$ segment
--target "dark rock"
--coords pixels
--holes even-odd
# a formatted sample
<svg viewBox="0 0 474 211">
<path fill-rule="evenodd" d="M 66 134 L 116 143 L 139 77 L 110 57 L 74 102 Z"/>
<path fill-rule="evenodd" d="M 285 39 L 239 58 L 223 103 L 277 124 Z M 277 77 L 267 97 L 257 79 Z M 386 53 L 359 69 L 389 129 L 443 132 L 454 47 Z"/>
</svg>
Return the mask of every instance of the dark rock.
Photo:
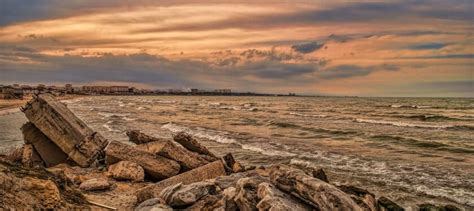
<svg viewBox="0 0 474 211">
<path fill-rule="evenodd" d="M 202 182 L 198 182 L 186 185 L 184 185 L 181 183 L 166 188 L 161 192 L 159 196 L 169 205 L 175 208 L 177 208 L 193 204 L 199 200 L 203 197 L 207 195 L 216 193 L 216 187 L 213 182 L 209 181 L 204 181 Z"/>
<path fill-rule="evenodd" d="M 404 211 L 404 208 L 400 207 L 399 205 L 387 198 L 382 196 L 377 201 L 379 210 L 384 211 Z"/>
<path fill-rule="evenodd" d="M 173 209 L 164 202 L 163 199 L 159 198 L 151 198 L 153 199 L 149 199 L 139 204 L 135 209 L 135 211 L 172 211 Z"/>
</svg>

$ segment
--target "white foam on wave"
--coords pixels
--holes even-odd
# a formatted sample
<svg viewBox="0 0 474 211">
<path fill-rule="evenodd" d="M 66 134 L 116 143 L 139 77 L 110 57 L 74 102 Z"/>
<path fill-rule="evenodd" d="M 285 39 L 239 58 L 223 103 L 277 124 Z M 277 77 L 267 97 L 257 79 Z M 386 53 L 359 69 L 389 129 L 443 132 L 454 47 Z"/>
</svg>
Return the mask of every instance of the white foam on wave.
<svg viewBox="0 0 474 211">
<path fill-rule="evenodd" d="M 289 152 L 271 149 L 268 148 L 270 147 L 259 146 L 247 144 L 242 144 L 242 149 L 250 150 L 251 151 L 258 152 L 264 155 L 273 156 L 287 157 L 291 157 L 296 156 L 296 154 Z"/>
<path fill-rule="evenodd" d="M 356 122 L 363 123 L 380 124 L 385 125 L 391 125 L 399 127 L 410 127 L 425 128 L 440 129 L 444 129 L 454 127 L 454 125 L 435 125 L 421 124 L 405 123 L 407 122 L 396 121 L 392 122 L 392 121 L 379 120 L 363 119 L 357 119 L 353 120 Z"/>
<path fill-rule="evenodd" d="M 393 104 L 391 105 L 390 106 L 390 107 L 395 108 L 412 108 L 423 109 L 432 108 L 431 106 L 417 105 L 405 105 L 397 104 Z"/>
<path fill-rule="evenodd" d="M 109 125 L 113 123 L 113 121 L 108 121 L 103 125 L 101 125 L 105 128 L 110 132 L 120 132 L 119 130 L 113 129 L 111 125 Z"/>
<path fill-rule="evenodd" d="M 325 115 L 321 115 L 309 114 L 305 114 L 293 112 L 288 113 L 291 115 L 304 117 L 308 117 L 321 118 L 325 118 L 329 116 Z"/>
</svg>

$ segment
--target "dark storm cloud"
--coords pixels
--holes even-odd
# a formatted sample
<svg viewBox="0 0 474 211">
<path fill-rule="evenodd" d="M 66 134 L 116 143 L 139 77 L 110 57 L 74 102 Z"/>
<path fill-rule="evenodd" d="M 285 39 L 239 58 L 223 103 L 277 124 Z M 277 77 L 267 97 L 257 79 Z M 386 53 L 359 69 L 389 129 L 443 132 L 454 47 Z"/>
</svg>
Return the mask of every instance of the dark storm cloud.
<svg viewBox="0 0 474 211">
<path fill-rule="evenodd" d="M 405 19 L 410 19 L 411 21 L 424 20 L 454 20 L 474 22 L 473 4 L 468 1 L 459 0 L 454 2 L 438 1 L 425 2 L 421 1 L 376 2 L 351 3 L 326 9 L 311 9 L 303 11 L 297 11 L 292 13 L 246 16 L 237 16 L 227 19 L 202 23 L 182 24 L 167 27 L 147 28 L 134 31 L 139 33 L 154 32 L 181 31 L 195 31 L 212 30 L 230 28 L 237 28 L 260 29 L 263 27 L 268 28 L 276 28 L 290 26 L 294 27 L 299 26 L 305 26 L 320 23 L 345 23 L 383 21 L 399 21 Z"/>
<path fill-rule="evenodd" d="M 305 54 L 314 52 L 315 51 L 321 49 L 324 45 L 317 42 L 308 42 L 310 43 L 306 43 L 296 44 L 290 47 L 294 50 L 294 51 Z"/>
<path fill-rule="evenodd" d="M 361 76 L 365 76 L 377 71 L 396 71 L 400 69 L 400 67 L 392 64 L 381 64 L 383 65 L 371 66 L 366 67 L 355 65 L 341 65 L 328 68 L 325 69 L 318 72 L 317 71 L 318 76 L 322 79 L 329 79 L 327 80 L 338 79 L 349 78 Z"/>
<path fill-rule="evenodd" d="M 450 44 L 444 43 L 423 43 L 419 44 L 416 44 L 408 46 L 407 49 L 416 50 L 435 50 L 443 48 L 449 45 Z"/>
</svg>

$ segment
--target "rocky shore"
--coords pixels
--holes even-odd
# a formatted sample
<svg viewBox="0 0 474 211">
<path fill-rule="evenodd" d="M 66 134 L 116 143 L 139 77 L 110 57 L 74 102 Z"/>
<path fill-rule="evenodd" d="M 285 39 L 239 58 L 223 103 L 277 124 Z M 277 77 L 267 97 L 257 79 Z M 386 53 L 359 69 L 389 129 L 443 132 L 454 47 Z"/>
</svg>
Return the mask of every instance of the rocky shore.
<svg viewBox="0 0 474 211">
<path fill-rule="evenodd" d="M 29 121 L 21 128 L 25 144 L 7 155 L 0 155 L 0 208 L 7 209 L 105 209 L 150 210 L 290 210 L 405 210 L 386 197 L 377 196 L 359 187 L 333 185 L 323 170 L 292 165 L 244 166 L 229 153 L 222 157 L 217 156 L 189 134 L 183 133 L 174 134 L 172 140 L 153 137 L 136 130 L 126 131 L 130 143 L 124 143 L 106 139 L 98 132 L 91 129 L 71 112 L 66 106 L 48 93 L 33 97 L 22 109 Z M 455 206 L 446 205 L 419 204 L 419 210 L 461 210 Z"/>
</svg>

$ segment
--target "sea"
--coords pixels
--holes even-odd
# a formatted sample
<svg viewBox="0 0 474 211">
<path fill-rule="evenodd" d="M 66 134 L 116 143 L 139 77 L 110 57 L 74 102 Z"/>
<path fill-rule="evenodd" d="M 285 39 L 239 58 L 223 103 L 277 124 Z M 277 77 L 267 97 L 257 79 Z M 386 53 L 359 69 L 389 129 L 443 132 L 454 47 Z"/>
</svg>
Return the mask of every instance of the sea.
<svg viewBox="0 0 474 211">
<path fill-rule="evenodd" d="M 278 97 L 208 96 L 90 96 L 63 101 L 79 118 L 108 139 L 127 142 L 126 130 L 135 129 L 157 137 L 171 138 L 173 133 L 184 131 L 197 138 L 212 151 L 219 155 L 233 153 L 234 157 L 246 165 L 268 165 L 280 163 L 297 165 L 324 169 L 332 183 L 339 185 L 354 185 L 368 190 L 379 196 L 383 195 L 410 209 L 421 203 L 453 204 L 468 210 L 474 209 L 474 98 L 371 98 L 349 97 Z M 20 128 L 27 120 L 20 111 L 6 113 L 0 116 L 0 151 L 7 151 L 22 144 L 22 137 Z"/>
</svg>

